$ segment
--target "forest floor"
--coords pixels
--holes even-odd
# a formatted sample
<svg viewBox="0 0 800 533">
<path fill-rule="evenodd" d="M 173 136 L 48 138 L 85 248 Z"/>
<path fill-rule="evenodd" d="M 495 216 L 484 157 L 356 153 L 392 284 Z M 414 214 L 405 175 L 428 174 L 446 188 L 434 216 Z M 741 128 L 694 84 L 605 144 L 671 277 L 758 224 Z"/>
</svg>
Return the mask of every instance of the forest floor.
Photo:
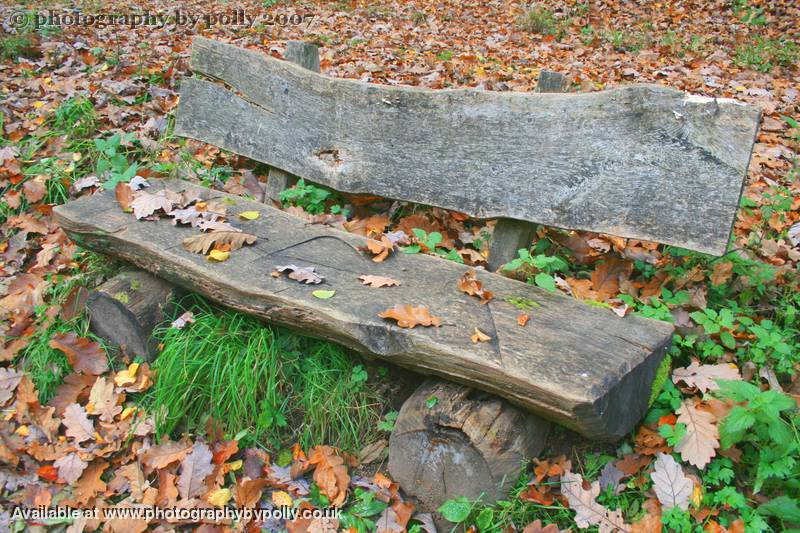
<svg viewBox="0 0 800 533">
<path fill-rule="evenodd" d="M 728 253 L 718 258 L 653 243 L 540 227 L 535 242 L 503 273 L 625 314 L 636 313 L 676 324 L 675 342 L 657 378 L 648 415 L 627 439 L 610 447 L 577 440 L 563 431 L 558 441 L 574 444 L 533 462 L 503 502 L 450 500 L 439 512 L 468 531 L 553 531 L 590 528 L 601 531 L 782 531 L 800 527 L 799 415 L 800 308 L 800 126 L 800 6 L 790 1 L 623 2 L 619 0 L 524 3 L 509 1 L 309 2 L 136 2 L 128 7 L 102 2 L 0 6 L 0 322 L 4 335 L 0 356 L 0 531 L 47 530 L 134 532 L 194 527 L 199 531 L 255 530 L 324 531 L 432 531 L 431 515 L 418 512 L 385 474 L 386 442 L 400 406 L 395 370 L 362 361 L 339 346 L 303 337 L 191 296 L 179 301 L 174 319 L 190 311 L 194 322 L 167 323 L 156 331 L 160 356 L 151 364 L 131 357 L 92 335 L 83 307 L 88 293 L 121 266 L 70 242 L 51 217 L 52 206 L 134 178 L 178 177 L 246 195 L 267 178 L 262 165 L 219 149 L 173 136 L 174 114 L 194 35 L 204 35 L 282 58 L 287 40 L 308 40 L 320 46 L 322 70 L 327 76 L 433 88 L 472 87 L 495 91 L 532 91 L 543 67 L 567 74 L 571 91 L 595 91 L 629 83 L 656 83 L 697 94 L 737 99 L 760 107 L 763 115 Z M 284 208 L 313 215 L 328 214 L 351 231 L 402 229 L 415 239 L 418 251 L 484 267 L 493 224 L 441 210 L 376 199 L 368 203 L 306 183 L 284 193 Z M 41 506 L 131 508 L 141 504 L 189 510 L 290 506 L 303 509 L 339 505 L 339 519 L 217 520 L 21 517 L 20 509 Z"/>
</svg>

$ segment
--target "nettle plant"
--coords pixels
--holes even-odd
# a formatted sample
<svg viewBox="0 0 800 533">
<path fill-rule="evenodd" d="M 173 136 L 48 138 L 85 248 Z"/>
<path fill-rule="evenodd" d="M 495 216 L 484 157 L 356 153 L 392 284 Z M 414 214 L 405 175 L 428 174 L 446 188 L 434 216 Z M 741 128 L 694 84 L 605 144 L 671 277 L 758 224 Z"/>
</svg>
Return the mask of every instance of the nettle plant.
<svg viewBox="0 0 800 533">
<path fill-rule="evenodd" d="M 95 171 L 99 178 L 107 177 L 101 186 L 106 189 L 114 189 L 119 182 L 129 182 L 138 172 L 138 163 L 129 164 L 125 147 L 133 142 L 134 137 L 132 133 L 121 134 L 117 133 L 106 139 L 100 138 L 94 139 L 95 148 L 98 154 Z"/>
<path fill-rule="evenodd" d="M 454 261 L 463 265 L 464 261 L 455 249 L 447 250 L 446 248 L 439 246 L 443 241 L 442 233 L 434 231 L 429 233 L 419 228 L 413 228 L 412 232 L 417 242 L 408 246 L 402 247 L 402 252 L 410 254 L 414 254 L 422 252 L 430 252 L 446 259 Z"/>
<path fill-rule="evenodd" d="M 306 182 L 302 178 L 292 187 L 284 190 L 280 192 L 279 197 L 284 207 L 292 206 L 299 207 L 311 214 L 325 214 L 328 203 L 338 200 L 336 194 L 329 190 Z M 346 217 L 350 213 L 337 202 L 329 206 L 329 213 L 334 214 L 341 214 Z"/>
<path fill-rule="evenodd" d="M 539 250 L 535 249 L 533 255 L 528 249 L 522 249 L 518 250 L 518 257 L 502 267 L 504 271 L 522 271 L 527 277 L 529 282 L 532 282 L 539 287 L 552 291 L 556 289 L 554 274 L 558 272 L 564 272 L 569 270 L 569 264 L 563 259 L 557 256 L 549 256 L 542 253 L 535 253 Z"/>
</svg>

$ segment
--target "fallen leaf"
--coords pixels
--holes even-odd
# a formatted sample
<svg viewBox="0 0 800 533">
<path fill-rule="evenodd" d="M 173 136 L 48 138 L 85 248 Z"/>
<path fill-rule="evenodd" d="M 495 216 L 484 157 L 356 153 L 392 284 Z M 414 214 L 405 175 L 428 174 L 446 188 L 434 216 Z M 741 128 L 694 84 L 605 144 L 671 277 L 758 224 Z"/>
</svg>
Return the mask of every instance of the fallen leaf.
<svg viewBox="0 0 800 533">
<path fill-rule="evenodd" d="M 429 309 L 425 306 L 420 306 L 414 307 L 409 304 L 399 304 L 382 312 L 378 316 L 382 318 L 396 320 L 400 328 L 413 328 L 418 325 L 425 326 L 434 326 L 438 327 L 441 323 L 440 318 L 431 315 Z"/>
<path fill-rule="evenodd" d="M 371 275 L 363 275 L 359 277 L 363 284 L 375 288 L 398 286 L 401 284 L 400 282 L 391 278 L 387 277 Z"/>
<path fill-rule="evenodd" d="M 675 448 L 675 452 L 680 453 L 682 459 L 702 470 L 716 454 L 715 450 L 719 447 L 719 433 L 715 416 L 709 411 L 698 409 L 694 400 L 690 398 L 685 400 L 678 408 L 676 412 L 678 416 L 677 421 L 686 425 L 686 433 Z"/>
<path fill-rule="evenodd" d="M 255 220 L 259 218 L 260 214 L 258 211 L 246 211 L 239 213 L 239 217 L 246 220 L 251 220 L 249 221 Z"/>
<path fill-rule="evenodd" d="M 518 325 L 519 325 L 523 327 L 527 324 L 530 318 L 530 316 L 526 313 L 522 313 L 518 315 L 517 320 Z"/>
<path fill-rule="evenodd" d="M 98 187 L 100 184 L 98 177 L 94 175 L 88 175 L 76 181 L 72 184 L 76 191 L 80 191 L 86 188 L 94 187 Z"/>
<path fill-rule="evenodd" d="M 141 458 L 142 463 L 150 470 L 159 470 L 175 462 L 182 461 L 192 449 L 192 442 L 182 441 L 170 441 L 168 440 L 158 445 L 149 448 L 144 451 Z"/>
<path fill-rule="evenodd" d="M 613 461 L 606 464 L 600 473 L 599 482 L 601 490 L 605 490 L 609 486 L 613 488 L 614 494 L 617 494 L 620 487 L 619 483 L 626 475 L 616 467 Z"/>
<path fill-rule="evenodd" d="M 337 454 L 335 450 L 329 446 L 315 446 L 310 452 L 308 462 L 315 466 L 313 478 L 322 493 L 327 496 L 332 506 L 337 507 L 344 503 L 347 494 L 347 490 L 350 480 L 343 458 Z"/>
<path fill-rule="evenodd" d="M 42 200 L 47 192 L 47 187 L 44 180 L 44 176 L 37 176 L 36 178 L 27 180 L 23 184 L 23 193 L 29 204 L 33 204 Z"/>
<path fill-rule="evenodd" d="M 597 525 L 600 533 L 610 533 L 614 531 L 628 532 L 631 526 L 625 523 L 620 510 L 609 510 L 595 500 L 600 494 L 599 482 L 593 482 L 589 490 L 583 489 L 583 478 L 578 474 L 566 471 L 561 480 L 561 493 L 566 497 L 570 507 L 576 512 L 575 523 L 580 528 L 587 528 L 593 525 Z"/>
<path fill-rule="evenodd" d="M 184 499 L 197 497 L 205 491 L 204 479 L 213 472 L 212 460 L 212 452 L 205 443 L 199 441 L 194 443 L 191 452 L 182 460 L 181 465 L 180 473 L 177 484 L 180 496 Z"/>
<path fill-rule="evenodd" d="M 95 497 L 106 490 L 106 483 L 102 481 L 101 476 L 109 465 L 103 461 L 95 460 L 89 466 L 75 485 L 73 492 L 73 500 L 85 506 L 91 506 Z"/>
<path fill-rule="evenodd" d="M 556 524 L 549 524 L 545 526 L 542 526 L 541 521 L 537 519 L 529 524 L 523 529 L 522 533 L 559 533 L 560 531 Z"/>
<path fill-rule="evenodd" d="M 329 299 L 333 297 L 337 291 L 333 290 L 316 290 L 312 292 L 313 296 L 319 299 Z"/>
<path fill-rule="evenodd" d="M 171 323 L 171 327 L 179 330 L 183 329 L 186 325 L 195 321 L 193 311 L 186 311 L 180 316 Z"/>
<path fill-rule="evenodd" d="M 593 287 L 599 301 L 604 301 L 619 294 L 620 282 L 627 279 L 633 271 L 633 263 L 629 261 L 625 261 L 611 258 L 605 261 L 597 266 L 591 277 Z"/>
<path fill-rule="evenodd" d="M 114 393 L 114 384 L 111 380 L 107 382 L 101 375 L 94 383 L 90 392 L 89 403 L 87 406 L 87 411 L 93 415 L 100 415 L 100 420 L 106 422 L 113 422 L 114 418 L 122 411 L 122 407 L 117 404 L 120 396 Z M 89 411 L 88 406 L 92 406 Z"/>
<path fill-rule="evenodd" d="M 288 277 L 301 283 L 310 284 L 320 284 L 324 279 L 324 277 L 316 273 L 314 266 L 304 267 L 299 267 L 290 263 L 290 265 L 280 266 L 275 266 L 273 272 L 280 274 L 288 271 Z"/>
<path fill-rule="evenodd" d="M 267 479 L 260 478 L 248 480 L 240 479 L 237 483 L 235 490 L 235 500 L 237 508 L 252 508 L 258 506 L 263 489 L 270 483 Z"/>
<path fill-rule="evenodd" d="M 293 500 L 291 496 L 286 492 L 281 490 L 272 492 L 271 499 L 274 505 L 278 507 L 293 507 Z"/>
<path fill-rule="evenodd" d="M 64 482 L 68 484 L 72 484 L 78 480 L 89 464 L 81 459 L 78 454 L 73 452 L 65 455 L 56 460 L 52 465 L 58 469 L 58 477 Z"/>
<path fill-rule="evenodd" d="M 12 368 L 0 368 L 0 407 L 9 401 L 13 396 L 14 391 L 20 382 L 24 374 Z"/>
<path fill-rule="evenodd" d="M 123 212 L 131 212 L 131 204 L 133 200 L 133 192 L 128 184 L 120 181 L 115 187 L 115 197 Z"/>
<path fill-rule="evenodd" d="M 476 327 L 474 330 L 474 332 L 470 338 L 471 338 L 472 343 L 476 343 L 489 341 L 491 338 L 490 336 L 484 333 Z"/>
<path fill-rule="evenodd" d="M 230 251 L 223 251 L 216 249 L 212 249 L 207 257 L 209 261 L 223 262 L 230 258 Z"/>
<path fill-rule="evenodd" d="M 671 455 L 659 453 L 654 464 L 655 468 L 651 476 L 653 483 L 653 488 L 659 501 L 665 509 L 670 509 L 677 506 L 684 511 L 688 509 L 694 486 L 691 480 L 685 476 L 681 467 Z"/>
<path fill-rule="evenodd" d="M 732 274 L 733 263 L 729 261 L 715 263 L 710 278 L 712 285 L 717 286 L 723 284 L 731 278 Z"/>
<path fill-rule="evenodd" d="M 191 237 L 184 239 L 182 244 L 187 251 L 200 254 L 207 254 L 214 244 L 218 248 L 223 245 L 229 246 L 231 251 L 237 250 L 246 244 L 251 245 L 257 240 L 256 236 L 244 232 L 226 231 L 212 231 L 212 232 Z"/>
<path fill-rule="evenodd" d="M 83 286 L 78 285 L 74 287 L 67 296 L 59 314 L 60 319 L 67 322 L 81 315 L 85 309 L 85 305 L 89 295 L 89 291 Z"/>
<path fill-rule="evenodd" d="M 474 270 L 467 270 L 458 281 L 457 285 L 460 291 L 472 296 L 477 296 L 480 300 L 480 304 L 487 304 L 493 297 L 493 293 L 483 288 L 483 282 L 479 281 Z"/>
<path fill-rule="evenodd" d="M 173 204 L 171 200 L 167 198 L 163 191 L 156 194 L 151 194 L 143 191 L 139 191 L 131 202 L 130 207 L 133 211 L 134 215 L 138 220 L 149 216 L 155 213 L 155 211 L 162 210 L 165 214 L 172 210 Z"/>
<path fill-rule="evenodd" d="M 77 444 L 85 441 L 94 439 L 94 426 L 92 421 L 88 418 L 84 407 L 74 402 L 65 409 L 62 422 L 66 428 L 65 435 L 73 439 Z"/>
<path fill-rule="evenodd" d="M 362 464 L 369 464 L 379 459 L 389 443 L 383 438 L 368 445 L 361 449 L 358 455 L 359 462 Z"/>
<path fill-rule="evenodd" d="M 107 355 L 97 342 L 93 342 L 87 338 L 79 338 L 76 333 L 72 332 L 62 333 L 60 332 L 53 335 L 49 343 L 50 347 L 60 350 L 65 353 L 70 364 L 76 371 L 94 375 L 99 375 L 108 371 L 108 366 Z"/>
<path fill-rule="evenodd" d="M 209 492 L 206 498 L 207 502 L 217 507 L 225 507 L 228 503 L 231 498 L 231 493 L 230 489 L 226 488 L 219 488 L 213 490 Z"/>
<path fill-rule="evenodd" d="M 697 361 L 693 360 L 688 367 L 682 367 L 674 369 L 672 376 L 673 383 L 678 384 L 681 380 L 687 385 L 691 387 L 696 387 L 700 392 L 704 393 L 710 390 L 719 390 L 716 380 L 720 379 L 725 380 L 740 380 L 742 379 L 737 366 L 731 363 L 723 363 L 711 365 L 705 364 L 701 364 Z"/>
<path fill-rule="evenodd" d="M 379 239 L 368 239 L 365 246 L 358 247 L 359 250 L 373 254 L 372 260 L 375 262 L 383 262 L 395 248 L 395 243 L 390 238 L 385 235 L 381 235 Z"/>
</svg>

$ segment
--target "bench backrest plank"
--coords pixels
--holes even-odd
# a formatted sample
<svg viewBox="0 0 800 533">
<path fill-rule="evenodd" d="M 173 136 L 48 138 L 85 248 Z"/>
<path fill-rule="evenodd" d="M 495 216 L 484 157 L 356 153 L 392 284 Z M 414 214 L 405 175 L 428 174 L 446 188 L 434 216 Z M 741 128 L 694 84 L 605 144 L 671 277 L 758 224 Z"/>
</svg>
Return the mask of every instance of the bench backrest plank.
<svg viewBox="0 0 800 533">
<path fill-rule="evenodd" d="M 713 254 L 725 253 L 760 116 L 759 109 L 730 100 L 697 97 L 656 85 L 634 85 L 596 93 L 562 94 L 493 92 L 470 89 L 440 90 L 385 86 L 325 77 L 288 62 L 197 36 L 193 42 L 192 70 L 227 83 L 240 96 L 216 83 L 192 78 L 183 79 L 176 133 L 213 144 L 343 192 L 373 194 L 461 211 L 477 218 L 506 217 L 570 229 L 587 230 L 675 245 Z"/>
</svg>

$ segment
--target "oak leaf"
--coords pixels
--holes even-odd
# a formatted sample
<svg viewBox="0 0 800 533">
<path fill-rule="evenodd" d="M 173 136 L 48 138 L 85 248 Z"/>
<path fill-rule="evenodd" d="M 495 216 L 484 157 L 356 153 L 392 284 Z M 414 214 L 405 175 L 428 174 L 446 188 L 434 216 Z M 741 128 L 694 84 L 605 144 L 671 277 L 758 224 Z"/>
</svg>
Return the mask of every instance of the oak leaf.
<svg viewBox="0 0 800 533">
<path fill-rule="evenodd" d="M 556 524 L 549 524 L 545 526 L 542 525 L 540 520 L 537 519 L 529 524 L 523 529 L 522 533 L 559 533 L 560 531 Z"/>
<path fill-rule="evenodd" d="M 707 410 L 699 409 L 693 399 L 686 399 L 676 411 L 678 415 L 677 422 L 686 424 L 686 432 L 681 440 L 675 448 L 675 452 L 680 453 L 683 460 L 701 469 L 705 467 L 716 454 L 715 450 L 719 447 L 719 433 L 715 416 Z"/>
<path fill-rule="evenodd" d="M 40 175 L 33 179 L 30 179 L 23 183 L 23 194 L 30 205 L 40 201 L 44 197 L 47 192 L 47 188 L 44 179 L 45 177 Z"/>
<path fill-rule="evenodd" d="M 324 277 L 315 272 L 315 266 L 301 267 L 291 264 L 289 265 L 279 266 L 275 266 L 273 273 L 281 273 L 288 272 L 288 277 L 301 283 L 310 284 L 320 284 L 324 279 Z"/>
<path fill-rule="evenodd" d="M 143 191 L 139 191 L 131 202 L 130 207 L 138 220 L 149 216 L 161 209 L 165 213 L 169 213 L 173 207 L 173 203 L 165 194 L 163 190 L 155 194 L 151 194 Z"/>
<path fill-rule="evenodd" d="M 490 336 L 484 333 L 476 327 L 471 337 L 471 342 L 474 343 L 485 342 L 490 340 L 491 338 Z"/>
<path fill-rule="evenodd" d="M 493 293 L 483 288 L 483 282 L 477 279 L 476 271 L 468 269 L 458 281 L 457 283 L 459 290 L 469 295 L 478 297 L 481 304 L 487 304 L 493 297 Z"/>
<path fill-rule="evenodd" d="M 373 262 L 383 262 L 395 248 L 395 243 L 385 235 L 381 235 L 380 238 L 372 239 L 368 239 L 366 242 L 366 246 L 362 246 L 358 247 L 359 250 L 373 254 Z"/>
<path fill-rule="evenodd" d="M 131 204 L 133 200 L 133 192 L 128 184 L 124 182 L 119 182 L 115 187 L 115 197 L 123 212 L 131 212 Z"/>
<path fill-rule="evenodd" d="M 398 286 L 401 284 L 400 282 L 391 278 L 387 277 L 371 275 L 363 275 L 359 277 L 362 282 L 365 285 L 375 288 Z"/>
<path fill-rule="evenodd" d="M 183 460 L 192 449 L 192 443 L 185 441 L 169 441 L 169 440 L 156 446 L 150 447 L 142 453 L 141 460 L 144 465 L 150 470 L 154 470 L 161 469 L 175 462 Z"/>
<path fill-rule="evenodd" d="M 653 483 L 653 488 L 659 501 L 666 510 L 676 506 L 685 511 L 689 506 L 689 500 L 692 495 L 694 487 L 692 482 L 684 473 L 681 467 L 671 455 L 659 453 L 654 464 L 655 468 L 651 476 Z"/>
<path fill-rule="evenodd" d="M 409 304 L 398 304 L 382 312 L 377 315 L 382 318 L 396 320 L 400 328 L 413 328 L 419 325 L 424 326 L 438 326 L 442 323 L 439 317 L 432 316 L 429 310 L 426 306 L 420 306 L 414 307 Z"/>
<path fill-rule="evenodd" d="M 62 422 L 66 428 L 65 435 L 75 440 L 76 444 L 88 440 L 93 439 L 95 434 L 93 423 L 87 416 L 85 409 L 77 403 L 73 403 L 65 409 Z"/>
<path fill-rule="evenodd" d="M 76 333 L 72 332 L 62 333 L 58 332 L 52 337 L 49 343 L 50 347 L 60 350 L 65 353 L 70 364 L 77 372 L 82 372 L 87 374 L 98 375 L 105 373 L 108 369 L 107 355 L 97 342 L 93 342 L 86 338 L 79 338 Z"/>
<path fill-rule="evenodd" d="M 211 474 L 213 470 L 212 461 L 212 452 L 205 443 L 198 441 L 194 445 L 190 453 L 185 457 L 181 463 L 181 469 L 177 484 L 179 493 L 183 499 L 187 499 L 196 497 L 202 494 L 206 488 L 204 482 L 206 477 Z"/>
<path fill-rule="evenodd" d="M 269 481 L 262 478 L 248 480 L 240 479 L 237 483 L 235 491 L 235 499 L 237 508 L 251 508 L 256 507 L 261 499 L 262 492 L 265 487 L 269 485 Z"/>
<path fill-rule="evenodd" d="M 184 239 L 182 244 L 187 251 L 200 254 L 207 254 L 214 244 L 218 248 L 223 245 L 231 246 L 229 251 L 234 251 L 239 249 L 246 244 L 251 245 L 256 241 L 257 237 L 247 233 L 236 231 L 212 231 L 212 232 L 191 237 Z"/>
<path fill-rule="evenodd" d="M 710 279 L 713 286 L 721 285 L 730 279 L 733 273 L 733 263 L 729 261 L 715 263 L 713 269 Z"/>
<path fill-rule="evenodd" d="M 114 418 L 122 411 L 122 407 L 117 404 L 120 396 L 114 393 L 115 385 L 113 381 L 108 381 L 102 376 L 97 378 L 90 391 L 89 403 L 87 407 L 88 414 L 99 415 L 100 420 L 106 422 L 113 422 Z"/>
<path fill-rule="evenodd" d="M 715 381 L 719 379 L 726 380 L 740 380 L 742 379 L 737 366 L 731 363 L 723 363 L 711 365 L 699 363 L 694 359 L 688 367 L 677 368 L 673 370 L 672 379 L 675 384 L 682 381 L 691 387 L 696 387 L 700 392 L 704 393 L 710 390 L 718 390 L 719 387 Z"/>
<path fill-rule="evenodd" d="M 13 368 L 0 368 L 0 406 L 2 406 L 10 400 L 13 396 L 14 391 L 22 379 L 24 374 Z"/>
<path fill-rule="evenodd" d="M 79 502 L 81 505 L 90 506 L 95 497 L 106 490 L 106 483 L 102 481 L 101 476 L 108 466 L 108 464 L 99 460 L 94 460 L 87 468 L 76 484 L 73 493 L 73 502 Z"/>
<path fill-rule="evenodd" d="M 86 188 L 94 187 L 98 187 L 100 185 L 100 181 L 96 175 L 88 175 L 83 178 L 76 180 L 73 184 L 74 189 L 78 192 Z"/>
<path fill-rule="evenodd" d="M 566 497 L 570 507 L 576 512 L 575 523 L 581 529 L 596 525 L 601 533 L 610 533 L 614 531 L 629 532 L 631 526 L 625 523 L 620 510 L 609 510 L 595 500 L 600 495 L 600 487 L 598 482 L 593 482 L 588 490 L 583 488 L 583 480 L 581 475 L 567 471 L 561 478 L 561 493 Z"/>
<path fill-rule="evenodd" d="M 316 467 L 314 471 L 313 478 L 322 493 L 327 496 L 333 507 L 339 507 L 345 500 L 350 479 L 343 458 L 330 446 L 321 445 L 315 447 L 310 451 L 308 462 Z"/>
<path fill-rule="evenodd" d="M 591 276 L 593 288 L 596 292 L 598 300 L 603 301 L 618 294 L 620 287 L 620 281 L 625 280 L 629 277 L 633 270 L 633 263 L 629 261 L 625 261 L 616 259 L 608 259 L 597 266 Z"/>
<path fill-rule="evenodd" d="M 88 463 L 82 460 L 77 453 L 73 452 L 63 456 L 56 460 L 52 465 L 58 469 L 58 476 L 64 483 L 71 484 L 79 479 L 84 471 L 88 467 Z"/>
</svg>

